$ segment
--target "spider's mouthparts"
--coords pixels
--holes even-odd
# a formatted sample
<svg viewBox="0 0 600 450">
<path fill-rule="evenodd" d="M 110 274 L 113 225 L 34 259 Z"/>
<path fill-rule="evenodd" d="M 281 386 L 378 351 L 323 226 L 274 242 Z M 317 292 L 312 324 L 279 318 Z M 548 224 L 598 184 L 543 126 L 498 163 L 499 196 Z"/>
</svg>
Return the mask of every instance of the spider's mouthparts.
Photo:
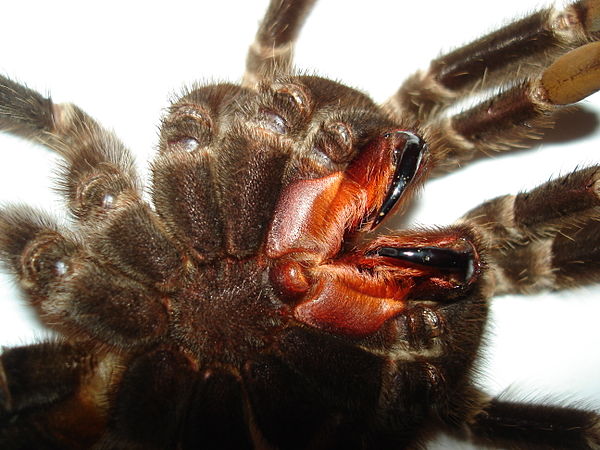
<svg viewBox="0 0 600 450">
<path fill-rule="evenodd" d="M 395 168 L 393 176 L 385 198 L 373 221 L 371 228 L 375 228 L 396 205 L 407 188 L 416 175 L 420 168 L 424 153 L 427 147 L 422 139 L 414 134 L 404 130 L 400 130 L 393 133 L 389 133 L 384 136 L 384 139 L 388 139 L 394 135 L 402 136 L 400 143 L 395 146 L 393 153 L 393 164 Z"/>
<path fill-rule="evenodd" d="M 460 274 L 464 281 L 469 282 L 472 278 L 475 272 L 475 264 L 476 258 L 472 250 L 456 250 L 448 248 L 432 247 L 380 247 L 373 253 L 379 256 L 392 258 L 403 262 L 410 266 L 419 268 L 432 269 L 445 273 Z"/>
</svg>

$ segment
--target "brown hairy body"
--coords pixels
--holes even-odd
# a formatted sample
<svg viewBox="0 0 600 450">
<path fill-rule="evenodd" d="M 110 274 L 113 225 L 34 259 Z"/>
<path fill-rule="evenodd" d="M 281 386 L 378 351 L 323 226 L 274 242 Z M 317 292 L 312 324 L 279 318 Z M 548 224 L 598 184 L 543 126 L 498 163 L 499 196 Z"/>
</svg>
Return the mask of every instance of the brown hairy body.
<svg viewBox="0 0 600 450">
<path fill-rule="evenodd" d="M 6 351 L 2 358 L 6 374 L 7 440 L 32 439 L 68 447 L 78 441 L 101 448 L 122 445 L 173 447 L 176 441 L 190 447 L 209 441 L 236 448 L 247 446 L 312 447 L 406 445 L 421 433 L 431 415 L 451 429 L 464 420 L 478 439 L 519 441 L 524 433 L 541 442 L 585 442 L 595 439 L 595 415 L 582 411 L 491 402 L 471 385 L 471 370 L 487 314 L 486 298 L 493 293 L 525 292 L 578 285 L 595 280 L 595 169 L 586 169 L 524 196 L 503 198 L 472 211 L 455 226 L 435 231 L 386 231 L 379 218 L 394 188 L 404 179 L 400 197 L 393 200 L 392 212 L 405 205 L 413 191 L 427 178 L 453 169 L 481 153 L 521 143 L 538 126 L 545 126 L 554 104 L 529 106 L 527 88 L 496 101 L 497 109 L 477 108 L 457 116 L 451 128 L 426 112 L 400 111 L 394 100 L 382 111 L 363 95 L 322 78 L 286 76 L 286 59 L 277 60 L 275 81 L 269 59 L 251 59 L 243 88 L 226 85 L 189 91 L 171 107 L 162 125 L 160 155 L 153 164 L 153 200 L 157 216 L 140 198 L 139 184 L 123 147 L 83 113 L 67 105 L 55 105 L 7 80 L 5 103 L 18 112 L 4 119 L 6 129 L 52 148 L 67 160 L 62 189 L 78 225 L 74 235 L 24 209 L 5 209 L 3 247 L 6 259 L 44 321 L 69 338 L 69 342 Z M 32 372 L 31 379 L 16 377 L 26 367 L 44 367 L 50 360 L 56 386 Z M 525 432 L 505 436 L 487 421 L 518 421 Z M 286 56 L 259 34 L 259 45 L 272 50 L 258 54 Z M 70 411 L 88 407 L 88 420 L 82 421 Z M 570 270 L 574 261 L 583 261 L 586 271 Z M 547 423 L 566 429 L 546 435 Z M 254 82 L 265 70 L 265 82 L 256 88 Z M 590 254 L 578 242 L 592 243 Z M 293 24 L 293 11 L 284 21 Z M 539 425 L 531 416 L 548 421 Z"/>
</svg>

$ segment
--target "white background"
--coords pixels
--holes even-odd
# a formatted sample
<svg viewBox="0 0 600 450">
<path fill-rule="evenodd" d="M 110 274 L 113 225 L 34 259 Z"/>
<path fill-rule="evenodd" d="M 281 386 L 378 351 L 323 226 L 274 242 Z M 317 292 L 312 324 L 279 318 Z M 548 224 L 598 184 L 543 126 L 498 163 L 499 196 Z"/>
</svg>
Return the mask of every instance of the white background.
<svg viewBox="0 0 600 450">
<path fill-rule="evenodd" d="M 55 102 L 73 101 L 109 128 L 113 128 L 136 155 L 142 169 L 156 148 L 158 121 L 168 100 L 184 86 L 197 81 L 240 80 L 246 50 L 266 5 L 266 0 L 248 1 L 93 2 L 73 1 L 23 1 L 3 3 L 0 36 L 0 71 L 43 92 L 51 92 Z M 443 1 L 322 0 L 308 20 L 296 51 L 298 66 L 342 81 L 372 94 L 378 102 L 387 98 L 412 71 L 427 67 L 428 60 L 545 3 L 527 0 L 505 0 L 501 2 Z M 489 393 L 509 391 L 518 397 L 578 401 L 600 406 L 600 289 L 584 288 L 576 291 L 521 299 L 510 297 L 497 298 L 494 304 L 482 381 Z M 583 103 L 584 112 L 562 121 L 553 138 L 531 151 L 512 156 L 497 156 L 427 185 L 411 220 L 424 225 L 447 224 L 484 199 L 533 187 L 554 175 L 564 174 L 578 166 L 599 162 L 600 133 L 594 114 L 600 114 L 600 96 L 596 95 Z M 61 214 L 61 200 L 51 192 L 54 157 L 48 151 L 7 136 L 0 136 L 0 202 L 26 202 Z M 0 343 L 12 345 L 30 342 L 43 334 L 34 325 L 10 279 L 3 275 L 0 279 Z M 569 135 L 576 138 L 570 143 L 563 142 Z"/>
</svg>

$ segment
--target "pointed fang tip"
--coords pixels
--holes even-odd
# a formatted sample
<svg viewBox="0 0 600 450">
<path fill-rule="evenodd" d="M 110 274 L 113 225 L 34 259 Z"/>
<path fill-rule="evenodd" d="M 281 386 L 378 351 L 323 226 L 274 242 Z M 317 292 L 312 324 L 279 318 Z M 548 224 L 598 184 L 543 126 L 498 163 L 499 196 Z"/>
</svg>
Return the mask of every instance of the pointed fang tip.
<svg viewBox="0 0 600 450">
<path fill-rule="evenodd" d="M 444 272 L 459 273 L 463 276 L 465 281 L 469 281 L 473 277 L 475 270 L 474 254 L 469 251 L 457 251 L 449 248 L 429 247 L 381 247 L 374 253 L 380 256 L 392 258 L 408 263 L 408 265 L 426 268 L 430 268 Z"/>
</svg>

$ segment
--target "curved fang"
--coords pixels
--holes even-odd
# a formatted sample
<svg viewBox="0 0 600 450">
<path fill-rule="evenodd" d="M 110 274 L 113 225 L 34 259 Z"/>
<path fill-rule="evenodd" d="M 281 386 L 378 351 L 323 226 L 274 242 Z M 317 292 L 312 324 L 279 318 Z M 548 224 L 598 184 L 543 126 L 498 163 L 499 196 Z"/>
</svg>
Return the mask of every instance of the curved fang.
<svg viewBox="0 0 600 450">
<path fill-rule="evenodd" d="M 387 247 L 382 247 L 376 250 L 376 254 L 380 256 L 394 258 L 405 262 L 412 266 L 436 269 L 443 272 L 461 273 L 465 280 L 470 280 L 474 273 L 475 269 L 474 255 L 470 252 L 464 251 L 457 251 L 449 248 L 429 247 L 403 247 L 399 248 Z"/>
<path fill-rule="evenodd" d="M 405 190 L 416 174 L 420 166 L 423 154 L 426 147 L 424 141 L 414 134 L 406 131 L 398 131 L 395 133 L 405 135 L 405 140 L 403 145 L 394 149 L 394 163 L 395 169 L 388 193 L 373 222 L 373 227 L 377 226 L 387 214 L 396 204 Z"/>
</svg>

